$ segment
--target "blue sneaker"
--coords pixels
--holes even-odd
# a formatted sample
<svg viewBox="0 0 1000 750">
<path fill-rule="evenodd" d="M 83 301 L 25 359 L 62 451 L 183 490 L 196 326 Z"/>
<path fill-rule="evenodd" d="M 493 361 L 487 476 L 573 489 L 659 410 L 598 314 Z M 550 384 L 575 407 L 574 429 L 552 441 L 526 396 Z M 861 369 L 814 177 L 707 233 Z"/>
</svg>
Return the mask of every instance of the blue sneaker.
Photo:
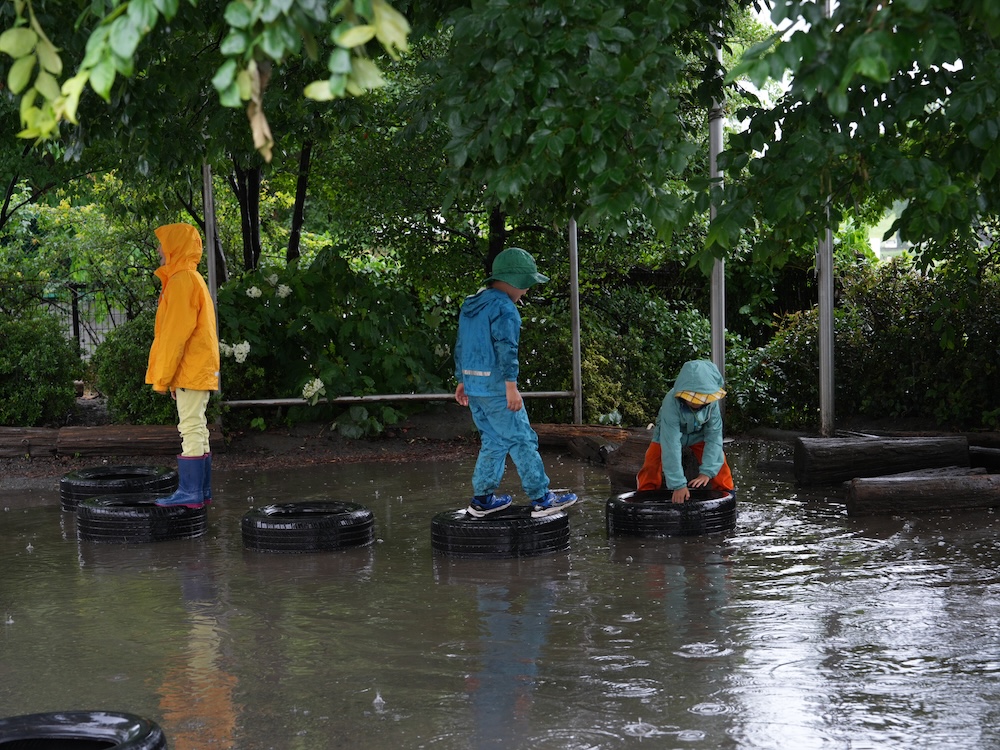
<svg viewBox="0 0 1000 750">
<path fill-rule="evenodd" d="M 509 495 L 496 495 L 492 493 L 484 496 L 475 496 L 471 501 L 469 506 L 466 510 L 467 513 L 477 518 L 481 518 L 493 513 L 504 509 L 512 504 L 512 497 Z"/>
<path fill-rule="evenodd" d="M 564 494 L 557 495 L 550 490 L 541 498 L 532 502 L 531 517 L 542 517 L 554 514 L 574 504 L 578 499 L 576 494 L 568 492 Z"/>
</svg>

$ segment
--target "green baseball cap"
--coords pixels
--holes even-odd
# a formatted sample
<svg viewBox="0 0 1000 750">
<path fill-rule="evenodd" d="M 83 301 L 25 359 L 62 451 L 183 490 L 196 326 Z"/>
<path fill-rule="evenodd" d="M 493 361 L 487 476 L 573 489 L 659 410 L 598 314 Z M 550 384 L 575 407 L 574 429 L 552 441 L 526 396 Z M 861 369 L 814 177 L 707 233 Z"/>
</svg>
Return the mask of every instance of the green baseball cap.
<svg viewBox="0 0 1000 750">
<path fill-rule="evenodd" d="M 505 282 L 518 289 L 527 289 L 535 284 L 548 282 L 550 278 L 538 272 L 535 261 L 527 251 L 517 247 L 511 247 L 498 254 L 493 261 L 492 273 L 485 281 L 497 280 Z"/>
</svg>

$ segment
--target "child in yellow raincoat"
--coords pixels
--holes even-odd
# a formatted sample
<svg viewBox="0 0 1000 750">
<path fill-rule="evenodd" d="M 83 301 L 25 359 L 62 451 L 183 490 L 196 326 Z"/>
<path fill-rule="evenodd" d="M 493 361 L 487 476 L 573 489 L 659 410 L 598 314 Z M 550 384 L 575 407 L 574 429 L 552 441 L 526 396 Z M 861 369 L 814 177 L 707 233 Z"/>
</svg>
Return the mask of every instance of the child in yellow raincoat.
<svg viewBox="0 0 1000 750">
<path fill-rule="evenodd" d="M 219 389 L 220 356 L 214 305 L 206 283 L 197 269 L 202 255 L 202 242 L 197 229 L 186 222 L 160 226 L 155 232 L 162 264 L 155 273 L 163 284 L 156 313 L 154 340 L 150 350 L 145 380 L 157 392 L 171 395 L 176 401 L 182 452 L 178 457 L 179 488 L 171 496 L 157 499 L 156 505 L 200 508 L 211 501 L 211 456 L 206 411 L 211 392 Z"/>
</svg>

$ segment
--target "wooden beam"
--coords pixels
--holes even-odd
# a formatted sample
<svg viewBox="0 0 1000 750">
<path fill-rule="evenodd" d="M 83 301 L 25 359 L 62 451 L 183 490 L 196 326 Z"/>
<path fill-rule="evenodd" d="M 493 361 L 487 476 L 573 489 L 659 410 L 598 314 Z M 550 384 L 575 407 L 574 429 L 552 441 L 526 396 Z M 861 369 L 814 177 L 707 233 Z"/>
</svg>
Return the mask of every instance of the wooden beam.
<svg viewBox="0 0 1000 750">
<path fill-rule="evenodd" d="M 972 475 L 963 477 L 879 477 L 854 479 L 850 482 L 847 494 L 847 515 L 856 516 L 887 514 L 903 514 L 992 508 L 1000 506 L 1000 475 Z"/>
</svg>

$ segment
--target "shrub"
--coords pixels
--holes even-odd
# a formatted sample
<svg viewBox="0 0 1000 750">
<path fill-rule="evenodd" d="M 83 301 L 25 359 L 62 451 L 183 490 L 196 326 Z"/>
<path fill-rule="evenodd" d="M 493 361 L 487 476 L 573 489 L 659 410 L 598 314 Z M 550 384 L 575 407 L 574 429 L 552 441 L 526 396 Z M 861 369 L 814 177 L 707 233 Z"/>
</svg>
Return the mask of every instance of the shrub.
<svg viewBox="0 0 1000 750">
<path fill-rule="evenodd" d="M 0 424 L 12 426 L 36 426 L 46 424 L 62 424 L 73 411 L 75 404 L 75 379 L 81 376 L 82 366 L 74 345 L 63 335 L 59 321 L 50 315 L 39 313 L 12 319 L 0 318 L 0 397 Z"/>
<path fill-rule="evenodd" d="M 98 390 L 105 395 L 110 416 L 115 422 L 138 424 L 176 424 L 176 408 L 172 399 L 156 393 L 145 383 L 148 355 L 154 336 L 155 311 L 146 311 L 112 331 L 96 349 L 92 360 L 95 371 Z"/>
<path fill-rule="evenodd" d="M 372 268 L 354 271 L 344 257 L 344 249 L 327 247 L 308 268 L 290 267 L 251 272 L 222 286 L 218 295 L 222 357 L 222 387 L 227 400 L 312 397 L 312 401 L 344 395 L 438 392 L 444 389 L 444 378 L 451 374 L 450 345 L 454 332 L 455 311 L 431 303 L 422 305 L 413 289 L 399 280 L 391 271 Z M 339 415 L 336 428 L 345 432 L 371 434 L 399 416 L 392 407 L 378 407 L 372 411 L 353 409 L 288 409 L 287 421 Z"/>
</svg>

